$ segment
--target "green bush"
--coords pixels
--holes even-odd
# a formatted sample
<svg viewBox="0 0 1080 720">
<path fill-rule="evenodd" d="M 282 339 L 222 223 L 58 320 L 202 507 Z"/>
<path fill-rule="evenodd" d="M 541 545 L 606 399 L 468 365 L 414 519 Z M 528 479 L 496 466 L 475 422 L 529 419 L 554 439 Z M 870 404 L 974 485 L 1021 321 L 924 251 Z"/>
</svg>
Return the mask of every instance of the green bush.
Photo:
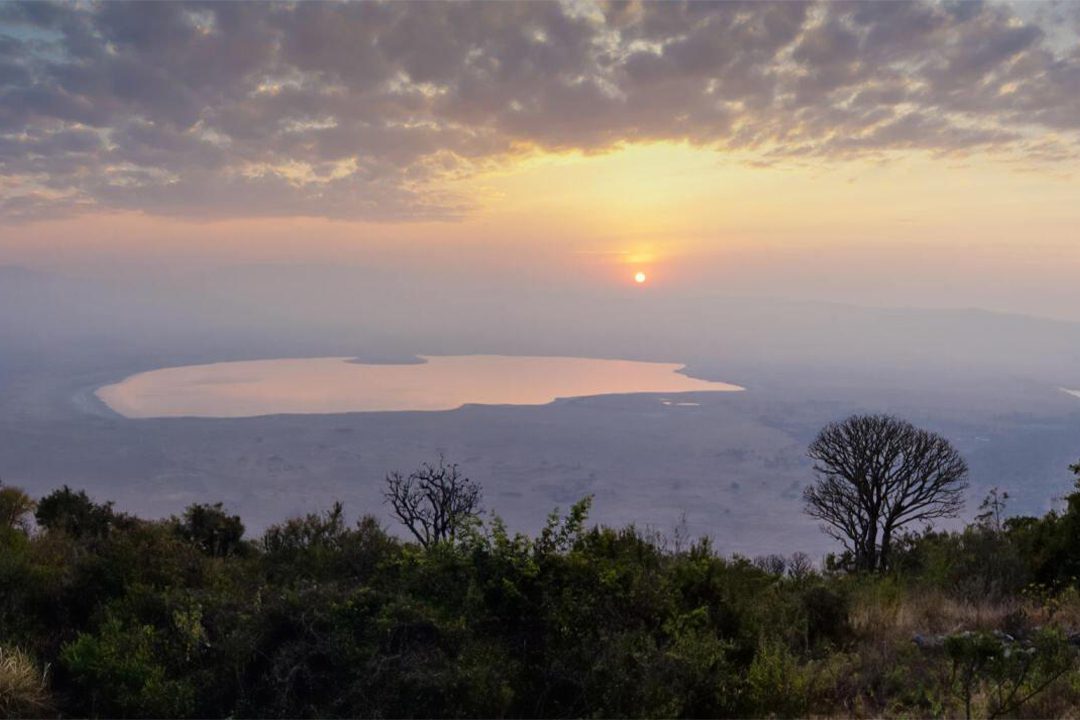
<svg viewBox="0 0 1080 720">
<path fill-rule="evenodd" d="M 873 575 L 814 570 L 805 559 L 756 561 L 719 555 L 707 540 L 671 548 L 655 533 L 587 525 L 588 499 L 550 520 L 537 536 L 510 533 L 497 517 L 428 548 L 394 538 L 370 516 L 350 525 L 341 506 L 276 524 L 255 541 L 244 541 L 242 524 L 218 505 L 192 505 L 181 517 L 154 523 L 123 515 L 66 487 L 41 501 L 38 531 L 19 527 L 0 532 L 0 641 L 29 651 L 15 662 L 25 692 L 7 694 L 6 713 L 136 717 L 413 717 L 417 716 L 580 717 L 912 716 L 973 715 L 1065 714 L 1080 709 L 1080 681 L 1063 628 L 1080 616 L 1080 601 L 1065 578 L 1019 590 L 1022 580 L 1048 571 L 1043 564 L 1067 551 L 1061 516 L 905 537 L 890 573 Z M 997 613 L 996 628 L 1017 633 L 1011 642 L 986 632 L 911 642 L 927 619 L 963 623 L 977 600 L 979 613 Z"/>
<path fill-rule="evenodd" d="M 80 633 L 75 641 L 65 646 L 60 658 L 70 678 L 71 688 L 80 695 L 81 706 L 87 709 L 89 714 L 119 717 L 188 717 L 194 712 L 195 687 L 172 677 L 162 656 L 166 650 L 161 631 L 149 625 L 125 626 L 115 618 L 111 618 L 95 633 Z"/>
</svg>

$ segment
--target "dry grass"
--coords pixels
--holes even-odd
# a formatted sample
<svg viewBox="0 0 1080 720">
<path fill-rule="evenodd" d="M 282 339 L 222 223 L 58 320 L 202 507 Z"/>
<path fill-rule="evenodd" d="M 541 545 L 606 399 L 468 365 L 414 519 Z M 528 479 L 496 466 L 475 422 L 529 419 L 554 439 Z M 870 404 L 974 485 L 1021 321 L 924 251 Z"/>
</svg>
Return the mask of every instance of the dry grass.
<svg viewBox="0 0 1080 720">
<path fill-rule="evenodd" d="M 37 717 L 48 713 L 50 705 L 47 687 L 47 670 L 41 671 L 27 654 L 17 649 L 0 647 L 0 717 Z"/>
<path fill-rule="evenodd" d="M 965 600 L 935 589 L 899 588 L 886 584 L 866 586 L 854 595 L 849 616 L 850 623 L 859 638 L 868 641 L 910 641 L 914 635 L 940 635 L 966 631 L 986 631 L 1001 630 L 1012 633 L 1019 622 L 1028 629 L 1038 626 L 1057 626 L 1068 632 L 1080 632 L 1080 592 L 1074 589 L 1051 595 L 1033 591 L 1022 596 L 1004 599 Z"/>
<path fill-rule="evenodd" d="M 968 630 L 991 630 L 1003 628 L 1007 623 L 1008 618 L 1013 617 L 1028 604 L 1016 600 L 998 601 L 963 601 L 937 591 L 929 590 L 924 592 L 906 591 L 895 597 L 887 598 L 875 593 L 867 593 L 856 597 L 850 612 L 851 626 L 859 636 L 865 639 L 891 642 L 908 641 L 916 634 L 933 635 L 952 633 Z"/>
<path fill-rule="evenodd" d="M 915 635 L 938 636 L 967 631 L 1004 631 L 1009 633 L 1054 625 L 1068 632 L 1080 631 L 1080 593 L 1072 591 L 1050 596 L 1034 592 L 1012 599 L 963 600 L 938 590 L 902 587 L 886 582 L 868 584 L 854 593 L 848 618 L 857 640 L 849 652 L 850 664 L 835 667 L 823 693 L 826 706 L 853 717 L 876 716 L 909 716 L 912 712 L 949 715 L 963 712 L 952 692 L 948 665 L 938 653 L 918 651 L 912 641 Z M 1080 710 L 1080 672 L 1073 671 L 1061 678 L 1015 712 L 1016 717 L 1029 718 L 1054 717 L 1077 717 Z M 977 717 L 983 715 L 992 704 L 982 688 L 974 699 Z M 899 683 L 909 694 L 896 709 L 888 705 Z M 925 688 L 925 698 L 938 698 L 939 706 L 918 705 L 920 694 L 910 691 Z M 895 676 L 897 667 L 903 667 L 902 677 Z"/>
<path fill-rule="evenodd" d="M 1041 597 L 1036 593 L 1029 594 L 1024 603 L 1024 608 L 1033 623 L 1039 625 L 1056 625 L 1070 631 L 1080 631 L 1080 593 L 1074 588 L 1070 588 L 1060 593 L 1049 597 Z"/>
</svg>

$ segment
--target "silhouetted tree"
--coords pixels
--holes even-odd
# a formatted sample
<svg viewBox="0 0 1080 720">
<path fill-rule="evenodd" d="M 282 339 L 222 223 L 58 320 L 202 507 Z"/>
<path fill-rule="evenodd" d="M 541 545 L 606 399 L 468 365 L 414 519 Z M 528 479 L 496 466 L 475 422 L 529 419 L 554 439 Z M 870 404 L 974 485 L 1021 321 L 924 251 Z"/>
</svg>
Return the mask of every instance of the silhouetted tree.
<svg viewBox="0 0 1080 720">
<path fill-rule="evenodd" d="M 186 509 L 181 519 L 177 520 L 177 529 L 181 537 L 197 546 L 206 554 L 217 557 L 224 557 L 242 550 L 242 539 L 245 528 L 239 516 L 227 514 L 221 502 L 213 504 L 193 504 Z"/>
<path fill-rule="evenodd" d="M 928 523 L 934 519 L 955 516 L 961 507 L 966 486 L 967 464 L 944 437 L 888 415 L 857 415 L 825 427 L 808 448 L 818 480 L 804 491 L 805 510 L 808 514 L 822 521 L 824 531 L 840 541 L 851 554 L 858 570 L 879 571 L 888 567 L 893 536 L 898 529 L 913 523 Z"/>
<path fill-rule="evenodd" d="M 1003 519 L 1007 503 L 1010 497 L 1008 492 L 1002 491 L 997 487 L 993 487 L 979 506 L 979 512 L 975 517 L 976 524 L 994 532 L 1001 532 L 1003 525 Z"/>
<path fill-rule="evenodd" d="M 771 554 L 760 556 L 754 559 L 753 564 L 763 571 L 772 575 L 783 576 L 787 570 L 787 558 L 779 554 Z"/>
<path fill-rule="evenodd" d="M 323 513 L 310 513 L 302 517 L 291 518 L 282 524 L 270 526 L 265 533 L 262 540 L 263 550 L 270 554 L 292 553 L 317 548 L 324 548 L 336 551 L 340 548 L 348 531 L 345 521 L 343 504 L 339 501 L 335 501 L 330 510 Z"/>
<path fill-rule="evenodd" d="M 791 577 L 798 580 L 805 578 L 814 572 L 814 562 L 809 555 L 800 551 L 796 551 L 789 559 L 787 565 L 787 574 Z"/>
<path fill-rule="evenodd" d="M 444 457 L 440 457 L 437 464 L 424 463 L 415 471 L 406 476 L 398 472 L 390 473 L 386 479 L 386 499 L 391 505 L 395 515 L 424 547 L 455 538 L 457 532 L 473 521 L 479 513 L 482 491 L 479 485 L 461 474 L 457 464 L 447 464 Z"/>
<path fill-rule="evenodd" d="M 112 502 L 101 504 L 94 503 L 84 491 L 74 491 L 66 485 L 51 493 L 39 501 L 35 515 L 38 525 L 49 531 L 62 531 L 75 539 L 104 537 L 116 518 Z"/>
<path fill-rule="evenodd" d="M 1074 475 L 1074 490 L 1064 497 L 1064 508 L 1053 510 L 1041 518 L 1011 517 L 1003 523 L 1008 536 L 1020 547 L 1020 554 L 1032 565 L 1037 581 L 1052 585 L 1075 584 L 1080 575 L 1080 462 L 1069 466 Z"/>
</svg>

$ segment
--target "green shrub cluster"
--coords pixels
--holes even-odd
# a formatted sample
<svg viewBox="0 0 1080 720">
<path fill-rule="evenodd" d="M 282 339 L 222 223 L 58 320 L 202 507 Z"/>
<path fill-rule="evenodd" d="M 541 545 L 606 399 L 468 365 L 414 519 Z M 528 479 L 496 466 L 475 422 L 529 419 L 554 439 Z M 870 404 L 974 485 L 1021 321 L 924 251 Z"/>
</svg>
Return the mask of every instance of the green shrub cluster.
<svg viewBox="0 0 1080 720">
<path fill-rule="evenodd" d="M 588 525 L 586 499 L 532 537 L 510 533 L 497 518 L 429 548 L 400 540 L 369 516 L 350 524 L 341 506 L 277 524 L 257 539 L 246 539 L 241 521 L 219 505 L 196 505 L 171 520 L 143 521 L 65 487 L 35 503 L 14 488 L 3 488 L 0 524 L 0 713 L 11 716 L 52 715 L 123 717 L 578 717 L 583 716 L 788 717 L 843 714 L 857 716 L 998 716 L 1076 714 L 1080 701 L 1071 620 L 1080 618 L 1073 569 L 1080 561 L 1080 494 L 1071 496 L 1065 509 L 1042 517 L 976 523 L 960 532 L 911 535 L 898 546 L 896 567 L 886 576 L 813 569 L 804 556 L 758 559 L 720 556 L 705 539 L 674 549 L 651 533 Z"/>
</svg>

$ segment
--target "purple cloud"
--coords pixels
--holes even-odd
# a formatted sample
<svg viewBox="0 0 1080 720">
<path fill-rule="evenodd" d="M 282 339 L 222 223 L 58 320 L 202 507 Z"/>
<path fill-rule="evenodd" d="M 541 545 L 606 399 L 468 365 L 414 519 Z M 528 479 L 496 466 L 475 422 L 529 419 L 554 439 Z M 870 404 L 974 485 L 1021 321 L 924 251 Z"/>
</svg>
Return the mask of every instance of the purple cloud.
<svg viewBox="0 0 1080 720">
<path fill-rule="evenodd" d="M 0 5 L 0 211 L 7 219 L 104 208 L 206 217 L 296 214 L 383 220 L 453 219 L 471 211 L 470 201 L 448 191 L 446 182 L 534 149 L 602 151 L 624 142 L 672 140 L 759 153 L 761 162 L 795 158 L 832 159 L 915 151 L 943 154 L 980 152 L 1039 162 L 1074 158 L 1080 122 L 1080 51 L 1059 39 L 1064 25 L 1075 40 L 1076 28 L 1050 14 L 1020 18 L 1006 6 L 968 3 L 616 3 L 596 5 L 541 3 L 105 3 Z"/>
</svg>

